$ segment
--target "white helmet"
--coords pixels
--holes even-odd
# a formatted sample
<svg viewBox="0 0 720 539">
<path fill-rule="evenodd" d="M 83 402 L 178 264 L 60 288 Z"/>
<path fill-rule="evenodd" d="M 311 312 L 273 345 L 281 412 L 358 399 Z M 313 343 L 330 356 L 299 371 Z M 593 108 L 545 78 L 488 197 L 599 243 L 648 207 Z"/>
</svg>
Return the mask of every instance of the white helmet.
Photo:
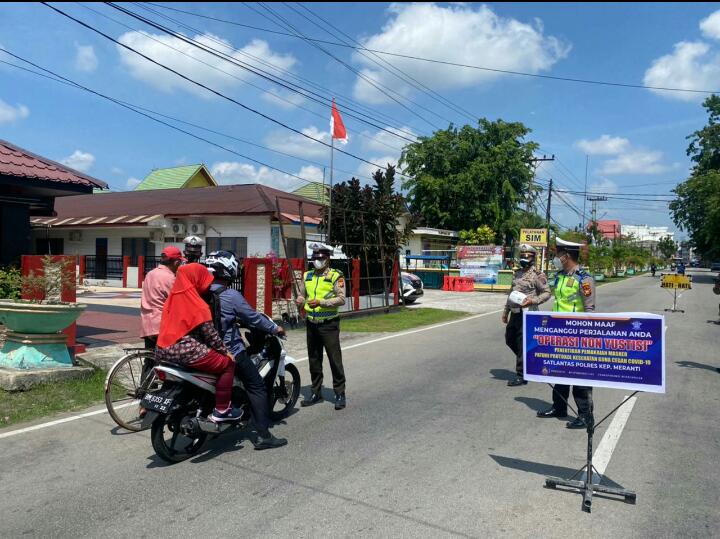
<svg viewBox="0 0 720 539">
<path fill-rule="evenodd" d="M 227 280 L 233 280 L 237 278 L 239 265 L 238 261 L 232 252 L 220 250 L 222 251 L 214 251 L 207 255 L 204 263 L 215 277 Z"/>
</svg>

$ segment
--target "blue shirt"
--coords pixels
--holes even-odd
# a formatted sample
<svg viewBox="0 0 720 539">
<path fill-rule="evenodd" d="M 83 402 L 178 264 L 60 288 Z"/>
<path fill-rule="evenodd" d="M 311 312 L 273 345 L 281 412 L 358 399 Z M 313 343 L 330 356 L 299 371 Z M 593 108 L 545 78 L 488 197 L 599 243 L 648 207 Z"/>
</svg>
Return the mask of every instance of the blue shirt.
<svg viewBox="0 0 720 539">
<path fill-rule="evenodd" d="M 220 295 L 221 318 L 220 333 L 224 343 L 231 353 L 235 356 L 244 350 L 245 346 L 236 322 L 240 322 L 245 327 L 259 330 L 268 333 L 274 333 L 278 326 L 270 320 L 251 307 L 239 291 L 227 287 Z M 209 289 L 213 292 L 222 288 L 221 284 L 213 283 Z"/>
</svg>

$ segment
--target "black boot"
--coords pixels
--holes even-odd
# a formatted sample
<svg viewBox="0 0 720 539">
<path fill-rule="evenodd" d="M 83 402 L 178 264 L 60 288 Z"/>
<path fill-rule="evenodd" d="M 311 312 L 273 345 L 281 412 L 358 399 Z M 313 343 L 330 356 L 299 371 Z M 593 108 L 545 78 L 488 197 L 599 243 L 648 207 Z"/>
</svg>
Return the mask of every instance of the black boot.
<svg viewBox="0 0 720 539">
<path fill-rule="evenodd" d="M 341 410 L 345 408 L 346 406 L 346 400 L 344 392 L 343 394 L 336 394 L 335 401 L 335 410 Z"/>
<path fill-rule="evenodd" d="M 516 386 L 525 385 L 528 383 L 521 375 L 517 375 L 515 378 L 507 382 L 507 386 L 513 387 Z"/>
<path fill-rule="evenodd" d="M 253 441 L 255 450 L 262 450 L 276 448 L 281 447 L 288 444 L 287 439 L 274 437 L 268 430 L 264 432 L 259 432 L 254 442 Z"/>
<path fill-rule="evenodd" d="M 310 399 L 304 399 L 301 403 L 301 407 L 305 407 L 312 406 L 316 404 L 324 401 L 324 399 L 320 393 L 313 393 Z"/>
<path fill-rule="evenodd" d="M 567 413 L 564 411 L 559 411 L 553 407 L 543 411 L 538 411 L 536 415 L 540 418 L 562 417 L 566 417 Z"/>
</svg>

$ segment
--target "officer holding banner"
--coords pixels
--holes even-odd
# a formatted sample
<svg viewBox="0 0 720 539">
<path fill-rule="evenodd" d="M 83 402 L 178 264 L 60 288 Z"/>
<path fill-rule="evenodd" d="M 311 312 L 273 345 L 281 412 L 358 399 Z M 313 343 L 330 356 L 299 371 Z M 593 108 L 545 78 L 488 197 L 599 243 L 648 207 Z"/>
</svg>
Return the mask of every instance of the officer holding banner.
<svg viewBox="0 0 720 539">
<path fill-rule="evenodd" d="M 523 307 L 538 311 L 538 306 L 550 299 L 551 293 L 545 274 L 535 267 L 536 250 L 533 246 L 526 244 L 521 244 L 518 263 L 520 268 L 514 273 L 511 290 L 502 317 L 503 323 L 507 324 L 505 335 L 506 344 L 512 350 L 516 357 L 516 377 L 508 382 L 508 386 L 520 386 L 528 383 L 523 377 Z"/>
<path fill-rule="evenodd" d="M 556 255 L 553 261 L 554 266 L 559 270 L 554 282 L 554 295 L 553 312 L 593 312 L 595 308 L 595 284 L 593 279 L 585 270 L 581 269 L 578 262 L 581 244 L 571 242 L 556 238 Z M 576 429 L 586 428 L 586 422 L 591 425 L 594 421 L 593 415 L 592 388 L 584 386 L 573 386 L 573 395 L 578 411 L 578 417 L 566 424 L 567 428 Z M 537 412 L 538 417 L 543 418 L 567 416 L 567 401 L 570 391 L 570 385 L 555 384 L 553 391 L 553 405 L 550 409 Z"/>
</svg>

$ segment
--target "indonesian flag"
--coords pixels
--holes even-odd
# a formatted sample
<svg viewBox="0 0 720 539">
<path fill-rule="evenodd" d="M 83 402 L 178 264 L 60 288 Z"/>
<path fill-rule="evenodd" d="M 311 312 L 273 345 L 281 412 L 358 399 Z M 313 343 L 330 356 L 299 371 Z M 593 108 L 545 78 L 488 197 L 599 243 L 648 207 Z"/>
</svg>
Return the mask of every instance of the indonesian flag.
<svg viewBox="0 0 720 539">
<path fill-rule="evenodd" d="M 346 144 L 348 140 L 347 132 L 342 119 L 333 98 L 332 102 L 331 117 L 330 125 L 331 129 L 331 137 L 340 141 L 341 143 Z"/>
</svg>

